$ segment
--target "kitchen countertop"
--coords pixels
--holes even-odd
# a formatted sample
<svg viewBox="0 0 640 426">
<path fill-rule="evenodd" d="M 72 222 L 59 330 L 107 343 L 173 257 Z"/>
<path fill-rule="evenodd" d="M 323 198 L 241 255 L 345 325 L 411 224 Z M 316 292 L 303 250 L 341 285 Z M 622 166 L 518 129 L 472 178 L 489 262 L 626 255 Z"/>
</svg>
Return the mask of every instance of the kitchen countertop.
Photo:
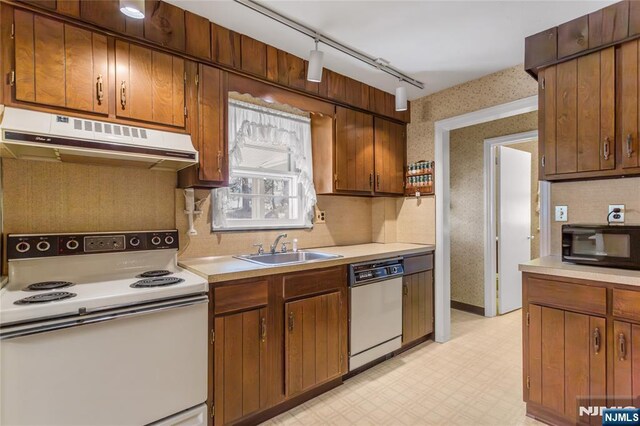
<svg viewBox="0 0 640 426">
<path fill-rule="evenodd" d="M 411 255 L 432 252 L 436 249 L 434 245 L 429 245 L 398 243 L 383 244 L 379 243 L 357 245 L 325 247 L 308 249 L 302 251 L 312 251 L 342 255 L 338 258 L 294 264 L 284 265 L 264 266 L 229 256 L 219 256 L 185 259 L 179 260 L 180 266 L 205 278 L 212 283 L 277 274 L 322 268 L 390 257 Z"/>
<path fill-rule="evenodd" d="M 579 265 L 563 262 L 561 256 L 546 256 L 519 265 L 519 270 L 525 272 L 588 280 L 620 284 L 629 285 L 640 286 L 640 270 L 631 270 L 599 267 L 583 265 Z"/>
</svg>

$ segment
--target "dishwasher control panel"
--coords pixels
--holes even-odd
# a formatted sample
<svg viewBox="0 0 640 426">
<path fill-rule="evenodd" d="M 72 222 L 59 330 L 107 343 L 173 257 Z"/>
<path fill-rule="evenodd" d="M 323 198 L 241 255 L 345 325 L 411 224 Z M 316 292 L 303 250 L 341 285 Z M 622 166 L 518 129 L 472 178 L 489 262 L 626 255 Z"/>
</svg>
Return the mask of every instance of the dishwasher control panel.
<svg viewBox="0 0 640 426">
<path fill-rule="evenodd" d="M 392 259 L 380 260 L 376 261 L 366 262 L 350 265 L 349 270 L 349 282 L 351 286 L 356 286 L 371 282 L 387 279 L 397 276 L 402 276 L 404 271 L 402 258 L 394 258 Z"/>
</svg>

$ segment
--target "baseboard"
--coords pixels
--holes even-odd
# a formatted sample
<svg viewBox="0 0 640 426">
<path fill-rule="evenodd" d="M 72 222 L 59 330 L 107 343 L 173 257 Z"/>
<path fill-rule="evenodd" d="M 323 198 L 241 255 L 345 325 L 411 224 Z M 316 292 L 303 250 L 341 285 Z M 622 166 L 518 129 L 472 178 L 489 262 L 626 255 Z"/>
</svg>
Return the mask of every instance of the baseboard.
<svg viewBox="0 0 640 426">
<path fill-rule="evenodd" d="M 457 301 L 451 300 L 451 308 L 483 316 L 485 315 L 485 309 L 482 307 L 477 306 Z"/>
</svg>

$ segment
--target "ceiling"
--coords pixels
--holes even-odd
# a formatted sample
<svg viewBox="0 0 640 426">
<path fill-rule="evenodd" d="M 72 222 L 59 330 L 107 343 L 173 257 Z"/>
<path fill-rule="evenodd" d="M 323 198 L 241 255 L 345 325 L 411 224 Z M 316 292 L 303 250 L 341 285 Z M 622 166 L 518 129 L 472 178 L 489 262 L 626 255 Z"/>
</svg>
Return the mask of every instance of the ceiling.
<svg viewBox="0 0 640 426">
<path fill-rule="evenodd" d="M 415 99 L 476 78 L 523 63 L 525 37 L 599 9 L 616 1 L 567 0 L 563 1 L 526 1 L 522 0 L 498 1 L 329 1 L 307 0 L 294 1 L 272 0 L 261 3 L 324 34 L 374 57 L 380 57 L 390 61 L 391 65 L 425 83 L 423 91 L 406 84 L 410 99 Z M 202 0 L 167 0 L 171 3 L 205 17 L 216 23 L 306 59 L 314 45 L 311 39 L 231 0 L 206 1 Z M 391 93 L 399 83 L 394 78 L 329 47 L 321 44 L 320 49 L 325 51 L 325 67 Z"/>
</svg>

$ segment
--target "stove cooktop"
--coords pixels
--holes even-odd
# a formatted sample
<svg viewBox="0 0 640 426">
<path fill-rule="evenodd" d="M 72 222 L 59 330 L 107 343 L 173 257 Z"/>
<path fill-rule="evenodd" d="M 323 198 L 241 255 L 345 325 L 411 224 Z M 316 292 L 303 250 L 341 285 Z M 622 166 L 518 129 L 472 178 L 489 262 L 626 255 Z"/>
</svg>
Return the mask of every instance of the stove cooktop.
<svg viewBox="0 0 640 426">
<path fill-rule="evenodd" d="M 150 278 L 137 281 L 130 286 L 133 288 L 141 288 L 158 287 L 169 286 L 173 285 L 178 284 L 184 281 L 183 279 L 176 277 L 160 277 L 158 278 Z"/>
<path fill-rule="evenodd" d="M 44 281 L 42 282 L 34 283 L 27 286 L 26 290 L 35 291 L 40 291 L 58 289 L 64 288 L 68 287 L 73 286 L 73 283 L 68 281 Z"/>
<path fill-rule="evenodd" d="M 15 301 L 14 304 L 19 305 L 39 304 L 59 301 L 75 297 L 76 295 L 75 293 L 67 292 L 48 292 L 31 296 Z"/>
</svg>

